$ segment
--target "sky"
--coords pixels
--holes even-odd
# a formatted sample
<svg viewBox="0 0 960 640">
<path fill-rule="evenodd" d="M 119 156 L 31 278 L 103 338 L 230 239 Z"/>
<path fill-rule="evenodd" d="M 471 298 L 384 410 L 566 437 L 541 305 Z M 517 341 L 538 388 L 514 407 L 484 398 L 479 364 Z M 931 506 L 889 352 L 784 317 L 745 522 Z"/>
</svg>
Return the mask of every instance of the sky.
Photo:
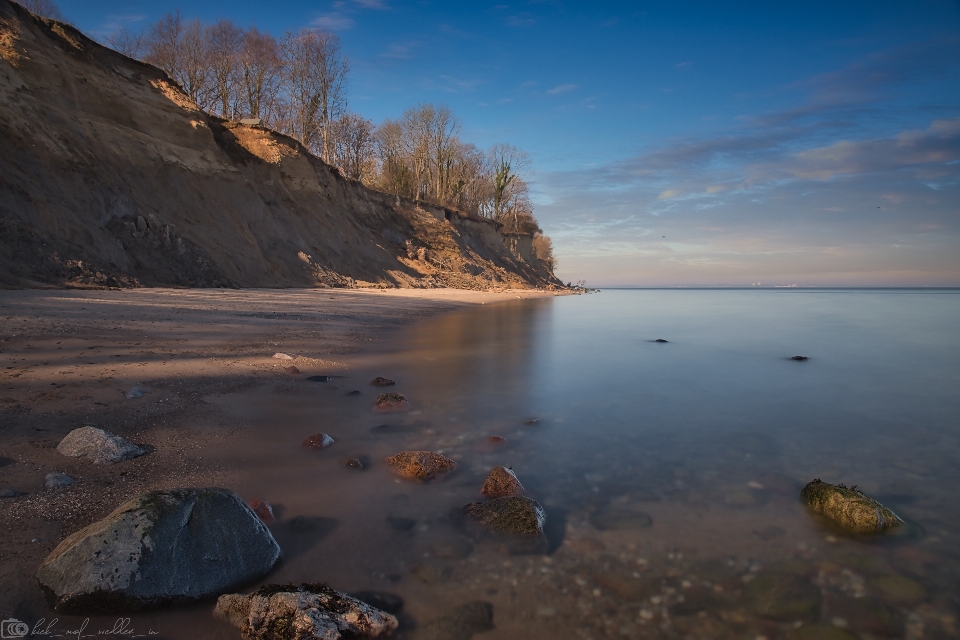
<svg viewBox="0 0 960 640">
<path fill-rule="evenodd" d="M 528 178 L 539 223 L 554 242 L 560 279 L 596 286 L 960 286 L 960 0 L 788 2 L 575 2 L 540 0 L 513 3 L 437 2 L 395 0 L 182 2 L 175 0 L 58 0 L 62 14 L 83 31 L 100 38 L 123 25 L 138 31 L 178 8 L 185 18 L 226 19 L 275 34 L 309 28 L 336 32 L 350 64 L 348 108 L 377 123 L 421 102 L 447 105 L 463 120 L 462 138 L 483 148 L 502 141 L 525 149 L 534 160 Z"/>
</svg>

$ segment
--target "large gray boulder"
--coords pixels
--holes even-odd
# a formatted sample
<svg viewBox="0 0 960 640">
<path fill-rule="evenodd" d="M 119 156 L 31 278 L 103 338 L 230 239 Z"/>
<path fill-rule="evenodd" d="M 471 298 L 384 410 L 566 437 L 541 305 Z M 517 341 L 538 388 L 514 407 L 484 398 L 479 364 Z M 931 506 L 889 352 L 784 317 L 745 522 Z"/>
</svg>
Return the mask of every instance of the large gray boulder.
<svg viewBox="0 0 960 640">
<path fill-rule="evenodd" d="M 146 454 L 147 450 L 114 434 L 92 426 L 85 426 L 72 431 L 57 445 L 57 451 L 63 455 L 73 457 L 84 458 L 96 464 L 111 464 L 131 459 Z"/>
<path fill-rule="evenodd" d="M 350 596 L 318 583 L 299 585 L 267 585 L 251 594 L 226 594 L 218 599 L 214 614 L 239 628 L 245 640 L 338 640 L 342 638 L 387 638 L 398 628 L 398 621 L 394 616 Z"/>
<path fill-rule="evenodd" d="M 259 579 L 266 575 L 281 557 L 280 548 L 266 527 L 240 497 L 228 490 L 215 488 L 154 491 L 132 498 L 103 519 L 72 534 L 53 550 L 40 566 L 36 576 L 50 603 L 59 612 L 80 614 L 115 611 L 132 611 L 219 595 Z"/>
</svg>

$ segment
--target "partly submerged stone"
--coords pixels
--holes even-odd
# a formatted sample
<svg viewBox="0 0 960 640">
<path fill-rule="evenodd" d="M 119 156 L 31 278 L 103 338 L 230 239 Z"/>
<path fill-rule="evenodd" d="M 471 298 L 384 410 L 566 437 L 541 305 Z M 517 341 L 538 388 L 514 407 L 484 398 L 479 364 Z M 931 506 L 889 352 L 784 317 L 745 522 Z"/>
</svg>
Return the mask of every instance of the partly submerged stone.
<svg viewBox="0 0 960 640">
<path fill-rule="evenodd" d="M 326 449 L 335 443 L 334 439 L 327 434 L 321 432 L 312 435 L 305 439 L 301 444 L 302 448 L 313 450 L 319 450 Z"/>
<path fill-rule="evenodd" d="M 268 502 L 260 500 L 253 500 L 248 504 L 261 521 L 268 524 L 276 522 L 276 518 L 272 506 Z"/>
<path fill-rule="evenodd" d="M 92 426 L 85 426 L 74 430 L 64 437 L 57 447 L 57 451 L 63 455 L 67 456 L 87 459 L 95 464 L 113 464 L 147 454 L 147 450 L 112 433 Z"/>
<path fill-rule="evenodd" d="M 52 472 L 45 475 L 44 480 L 44 487 L 49 490 L 54 489 L 63 488 L 74 484 L 74 479 L 67 475 L 59 472 Z"/>
<path fill-rule="evenodd" d="M 379 395 L 372 406 L 373 410 L 380 412 L 391 412 L 404 411 L 409 409 L 410 405 L 405 395 L 400 393 L 392 392 Z"/>
<path fill-rule="evenodd" d="M 453 609 L 442 616 L 419 627 L 407 635 L 410 640 L 469 640 L 476 634 L 493 629 L 493 605 L 487 602 L 479 601 L 474 601 Z"/>
<path fill-rule="evenodd" d="M 466 505 L 460 510 L 464 522 L 468 528 L 484 537 L 490 536 L 503 539 L 508 543 L 509 550 L 514 553 L 534 553 L 546 550 L 548 542 L 544 533 L 545 515 L 543 507 L 533 499 L 517 496 L 510 496 Z"/>
<path fill-rule="evenodd" d="M 112 611 L 131 611 L 210 597 L 259 579 L 268 573 L 280 558 L 281 551 L 269 531 L 239 496 L 225 489 L 206 488 L 202 489 L 175 489 L 149 492 L 128 500 L 106 517 L 72 534 L 53 550 L 40 566 L 36 576 L 51 605 L 59 612 L 81 614 Z"/>
<path fill-rule="evenodd" d="M 762 617 L 784 622 L 791 622 L 799 620 L 816 620 L 819 615 L 822 597 L 820 589 L 801 577 L 778 571 L 768 571 L 759 574 L 747 585 L 744 596 L 749 610 Z"/>
<path fill-rule="evenodd" d="M 391 386 L 396 384 L 394 380 L 379 376 L 372 380 L 370 384 L 374 386 Z"/>
<path fill-rule="evenodd" d="M 394 616 L 353 597 L 322 584 L 302 584 L 298 586 L 291 585 L 267 585 L 250 594 L 226 594 L 218 598 L 214 614 L 239 628 L 245 640 L 338 640 L 342 638 L 388 638 L 398 628 L 398 621 Z"/>
<path fill-rule="evenodd" d="M 481 489 L 481 493 L 484 497 L 493 499 L 501 497 L 522 495 L 524 491 L 522 484 L 520 483 L 512 469 L 499 466 L 491 470 Z"/>
<path fill-rule="evenodd" d="M 804 487 L 801 492 L 802 499 L 809 508 L 835 522 L 848 531 L 855 533 L 882 533 L 903 524 L 901 518 L 878 502 L 867 496 L 855 487 L 849 489 L 843 485 L 834 485 L 815 479 Z"/>
<path fill-rule="evenodd" d="M 404 451 L 387 458 L 385 462 L 394 469 L 397 474 L 405 478 L 422 481 L 428 481 L 446 475 L 457 468 L 457 463 L 449 458 L 437 453 L 426 451 Z"/>
</svg>

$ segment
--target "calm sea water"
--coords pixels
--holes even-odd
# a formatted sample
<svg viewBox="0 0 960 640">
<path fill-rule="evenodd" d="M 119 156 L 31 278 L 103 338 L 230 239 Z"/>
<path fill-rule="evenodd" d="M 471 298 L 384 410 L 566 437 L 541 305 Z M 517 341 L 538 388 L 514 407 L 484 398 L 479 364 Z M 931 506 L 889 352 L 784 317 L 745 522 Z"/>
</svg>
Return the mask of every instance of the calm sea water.
<svg viewBox="0 0 960 640">
<path fill-rule="evenodd" d="M 277 503 L 280 522 L 272 527 L 285 552 L 285 562 L 268 582 L 326 581 L 336 589 L 389 591 L 403 597 L 406 629 L 421 626 L 468 601 L 491 602 L 495 627 L 477 638 L 943 638 L 960 636 L 960 498 L 960 292 L 952 290 L 607 290 L 600 293 L 485 306 L 424 321 L 393 337 L 387 350 L 357 358 L 349 372 L 326 383 L 299 382 L 210 399 L 249 426 L 243 437 L 222 455 L 247 469 L 239 493 Z M 551 550 L 545 555 L 508 555 L 495 545 L 469 540 L 449 519 L 450 510 L 478 499 L 484 476 L 496 465 L 512 466 L 530 496 L 546 507 Z M 878 539 L 850 538 L 808 513 L 798 499 L 801 487 L 812 478 L 858 486 L 909 521 L 902 535 Z M 396 480 L 381 461 L 390 454 L 419 449 L 439 451 L 460 461 L 459 471 L 444 481 L 422 485 Z M 376 374 L 394 378 L 414 407 L 409 413 L 384 416 L 370 412 Z M 333 435 L 337 444 L 320 454 L 299 451 L 299 441 L 318 430 Z M 172 636 L 178 613 L 150 618 Z M 360 472 L 343 465 L 353 456 L 367 456 L 371 468 Z M 290 526 L 297 515 L 311 519 L 313 529 Z M 508 444 L 490 451 L 489 436 L 502 436 Z"/>
</svg>

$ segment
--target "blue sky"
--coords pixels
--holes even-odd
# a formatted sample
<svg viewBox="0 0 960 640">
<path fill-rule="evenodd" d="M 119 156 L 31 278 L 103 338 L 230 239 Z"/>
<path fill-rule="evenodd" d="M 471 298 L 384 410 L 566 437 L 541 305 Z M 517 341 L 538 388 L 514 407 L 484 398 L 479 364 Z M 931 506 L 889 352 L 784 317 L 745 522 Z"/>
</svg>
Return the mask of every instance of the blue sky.
<svg viewBox="0 0 960 640">
<path fill-rule="evenodd" d="M 535 172 L 530 176 L 537 216 L 556 244 L 560 278 L 598 285 L 920 285 L 960 285 L 960 2 L 677 2 L 635 3 L 599 2 L 441 3 L 376 0 L 182 3 L 171 0 L 59 0 L 63 14 L 84 31 L 102 35 L 122 24 L 138 29 L 172 10 L 208 21 L 225 17 L 275 34 L 308 26 L 336 31 L 351 62 L 349 108 L 377 122 L 419 102 L 446 103 L 464 120 L 463 138 L 483 147 L 506 141 L 530 152 Z"/>
</svg>

